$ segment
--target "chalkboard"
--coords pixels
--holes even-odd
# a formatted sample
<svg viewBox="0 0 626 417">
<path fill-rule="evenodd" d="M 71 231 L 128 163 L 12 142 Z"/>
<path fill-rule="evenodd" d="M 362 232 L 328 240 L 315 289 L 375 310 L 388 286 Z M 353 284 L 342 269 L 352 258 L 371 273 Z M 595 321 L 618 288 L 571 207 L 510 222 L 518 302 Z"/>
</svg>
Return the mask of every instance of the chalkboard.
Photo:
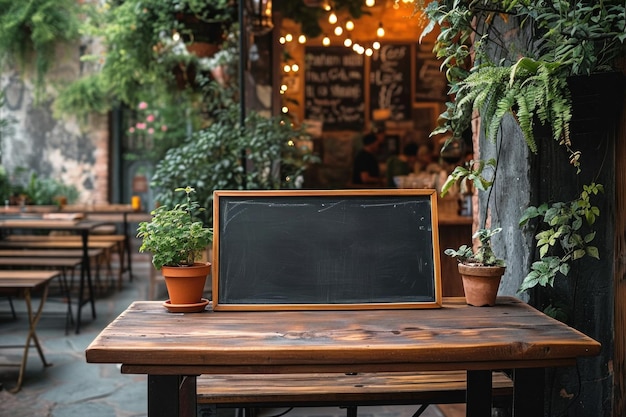
<svg viewBox="0 0 626 417">
<path fill-rule="evenodd" d="M 305 118 L 322 121 L 324 130 L 362 130 L 364 125 L 364 57 L 345 47 L 307 47 L 305 53 Z"/>
<path fill-rule="evenodd" d="M 350 309 L 399 308 L 433 308 L 441 306 L 441 288 L 435 190 L 404 189 L 400 190 L 338 190 L 218 191 L 214 192 L 213 310 Z"/>
<path fill-rule="evenodd" d="M 418 44 L 415 56 L 415 70 L 416 76 L 414 97 L 415 101 L 446 101 L 447 97 L 447 81 L 445 76 L 440 69 L 441 62 L 439 62 L 432 51 L 434 44 Z"/>
<path fill-rule="evenodd" d="M 411 44 L 383 44 L 380 49 L 375 50 L 371 58 L 370 73 L 370 110 L 391 109 L 391 121 L 410 120 L 411 116 Z"/>
</svg>

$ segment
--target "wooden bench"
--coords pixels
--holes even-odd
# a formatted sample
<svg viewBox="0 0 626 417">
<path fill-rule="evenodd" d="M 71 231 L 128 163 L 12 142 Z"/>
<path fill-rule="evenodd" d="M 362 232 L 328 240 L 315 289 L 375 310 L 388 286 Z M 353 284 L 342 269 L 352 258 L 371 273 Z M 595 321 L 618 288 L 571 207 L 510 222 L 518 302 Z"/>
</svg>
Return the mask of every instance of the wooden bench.
<svg viewBox="0 0 626 417">
<path fill-rule="evenodd" d="M 42 235 L 43 236 L 32 235 L 21 235 L 21 239 L 16 237 L 20 235 L 8 235 L 4 240 L 0 240 L 0 250 L 5 249 L 49 250 L 77 250 L 82 251 L 83 246 L 80 237 L 64 236 L 64 238 L 70 237 L 70 239 L 57 239 L 62 236 Z M 110 276 L 114 277 L 110 254 L 114 250 L 118 247 L 119 242 L 115 240 L 98 240 L 89 238 L 88 247 L 90 252 L 89 257 L 95 260 L 96 268 L 96 280 L 99 280 L 100 265 L 104 264 Z M 122 269 L 121 264 L 118 273 L 118 288 L 121 288 L 122 278 Z M 100 250 L 97 254 L 91 251 L 95 249 Z M 55 255 L 42 255 L 46 257 Z"/>
<path fill-rule="evenodd" d="M 413 417 L 420 416 L 430 404 L 452 404 L 465 402 L 467 379 L 465 371 L 443 371 L 439 372 L 399 372 L 340 374 L 291 374 L 237 375 L 202 375 L 197 378 L 197 401 L 200 412 L 204 406 L 221 407 L 246 408 L 246 417 L 255 414 L 254 408 L 275 407 L 335 406 L 346 407 L 348 417 L 356 417 L 358 406 L 379 405 L 421 405 Z M 510 407 L 513 392 L 513 381 L 503 372 L 492 372 L 492 395 L 494 407 Z"/>
</svg>

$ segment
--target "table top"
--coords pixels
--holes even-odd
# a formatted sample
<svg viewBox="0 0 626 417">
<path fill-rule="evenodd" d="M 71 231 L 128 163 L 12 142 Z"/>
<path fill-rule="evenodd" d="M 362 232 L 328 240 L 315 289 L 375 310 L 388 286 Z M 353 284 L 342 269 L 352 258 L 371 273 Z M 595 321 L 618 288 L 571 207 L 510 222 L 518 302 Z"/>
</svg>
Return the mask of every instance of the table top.
<svg viewBox="0 0 626 417">
<path fill-rule="evenodd" d="M 0 270 L 0 289 L 30 289 L 35 288 L 46 283 L 59 275 L 60 271 L 40 271 L 36 270 L 32 271 L 22 270 L 18 271 L 10 270 L 11 271 L 4 270 Z"/>
<path fill-rule="evenodd" d="M 549 317 L 513 297 L 499 297 L 497 306 L 484 308 L 467 306 L 463 298 L 444 298 L 443 308 L 434 309 L 405 309 L 346 311 L 267 311 L 212 312 L 177 314 L 167 312 L 160 302 L 137 301 L 105 328 L 86 350 L 87 363 L 121 363 L 123 372 L 157 374 L 316 372 L 352 372 L 473 369 L 492 369 L 572 365 L 578 357 L 598 355 L 601 345 L 591 338 Z"/>
<path fill-rule="evenodd" d="M 108 224 L 102 221 L 78 220 L 55 219 L 33 218 L 16 218 L 12 219 L 0 220 L 0 228 L 4 228 L 9 229 L 13 228 L 28 229 L 55 230 L 72 230 L 77 231 L 86 230 L 90 230 L 98 226 Z"/>
</svg>

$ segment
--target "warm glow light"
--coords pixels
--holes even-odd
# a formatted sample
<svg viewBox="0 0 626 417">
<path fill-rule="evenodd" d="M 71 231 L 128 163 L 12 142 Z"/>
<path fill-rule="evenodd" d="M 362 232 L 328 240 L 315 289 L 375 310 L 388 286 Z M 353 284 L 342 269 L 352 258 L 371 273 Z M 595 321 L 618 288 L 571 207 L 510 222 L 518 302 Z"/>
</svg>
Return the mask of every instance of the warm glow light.
<svg viewBox="0 0 626 417">
<path fill-rule="evenodd" d="M 345 24 L 345 29 L 349 31 L 352 31 L 354 28 L 354 22 L 351 20 L 347 20 Z"/>
<path fill-rule="evenodd" d="M 374 50 L 379 50 L 381 45 L 380 44 L 378 41 L 374 41 L 372 46 Z"/>
<path fill-rule="evenodd" d="M 325 11 L 329 11 L 331 10 L 331 6 L 329 2 L 327 1 L 325 1 L 323 7 L 323 8 Z"/>
<path fill-rule="evenodd" d="M 306 43 L 306 37 L 305 35 L 301 35 L 298 37 L 298 41 L 301 45 L 302 44 Z"/>
<path fill-rule="evenodd" d="M 365 52 L 365 48 L 361 46 L 359 46 L 359 49 L 358 47 L 357 53 L 361 55 Z"/>
<path fill-rule="evenodd" d="M 287 73 L 291 71 L 291 66 L 287 64 L 283 67 L 284 72 L 288 72 Z"/>
<path fill-rule="evenodd" d="M 174 42 L 178 42 L 180 39 L 180 34 L 178 32 L 174 32 L 174 35 L 173 33 L 172 38 Z"/>
<path fill-rule="evenodd" d="M 368 56 L 372 56 L 373 52 L 374 51 L 370 48 L 368 48 L 365 50 L 365 54 Z"/>
<path fill-rule="evenodd" d="M 280 90 L 281 88 L 281 92 L 283 92 L 287 90 L 288 89 L 287 85 L 283 84 L 282 86 L 281 84 Z"/>
<path fill-rule="evenodd" d="M 373 7 L 375 4 L 375 0 L 366 0 L 365 3 L 366 6 L 369 7 Z"/>
<path fill-rule="evenodd" d="M 334 30 L 334 34 L 337 36 L 341 36 L 343 32 L 343 28 L 340 26 L 336 26 Z"/>
<path fill-rule="evenodd" d="M 293 64 L 291 67 L 292 71 L 294 72 L 298 72 L 299 70 L 299 66 L 297 64 Z"/>
<path fill-rule="evenodd" d="M 291 147 L 295 146 L 295 142 L 294 141 L 290 139 L 287 144 L 287 145 Z"/>
<path fill-rule="evenodd" d="M 331 24 L 336 24 L 338 20 L 337 15 L 333 12 L 329 14 L 328 21 Z"/>
<path fill-rule="evenodd" d="M 286 33 L 285 38 L 287 42 L 291 42 L 293 39 L 293 35 L 291 34 L 287 34 Z"/>
<path fill-rule="evenodd" d="M 356 43 L 352 45 L 352 48 L 356 53 L 360 47 L 361 46 L 357 43 Z"/>
<path fill-rule="evenodd" d="M 325 35 L 322 40 L 323 47 L 324 46 L 329 46 L 330 44 L 330 39 L 329 37 Z"/>
<path fill-rule="evenodd" d="M 284 36 L 281 36 L 279 39 L 279 41 L 281 44 L 285 44 L 286 42 L 286 40 Z"/>
<path fill-rule="evenodd" d="M 350 38 L 346 38 L 344 41 L 344 46 L 346 47 L 350 47 L 352 44 L 352 40 Z"/>
<path fill-rule="evenodd" d="M 288 113 L 289 109 L 288 111 L 288 107 L 284 106 L 283 106 L 281 110 L 283 114 L 284 113 Z"/>
<path fill-rule="evenodd" d="M 382 23 L 383 22 L 379 23 L 379 26 L 376 32 L 377 36 L 380 37 L 384 37 L 385 33 L 385 31 L 383 27 Z"/>
</svg>

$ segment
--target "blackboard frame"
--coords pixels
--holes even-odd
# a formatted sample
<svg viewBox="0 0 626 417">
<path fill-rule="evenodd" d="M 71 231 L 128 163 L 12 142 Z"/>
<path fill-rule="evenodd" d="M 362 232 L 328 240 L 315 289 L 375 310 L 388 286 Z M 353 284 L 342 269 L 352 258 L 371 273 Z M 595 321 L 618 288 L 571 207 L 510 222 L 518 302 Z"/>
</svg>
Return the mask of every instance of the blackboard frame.
<svg viewBox="0 0 626 417">
<path fill-rule="evenodd" d="M 219 190 L 214 192 L 213 214 L 214 222 L 212 291 L 214 311 L 303 310 L 348 310 L 438 308 L 442 305 L 441 271 L 438 230 L 437 197 L 436 189 L 360 189 L 355 190 Z M 235 297 L 229 298 L 229 287 L 234 281 L 228 282 L 228 265 L 240 265 L 243 261 L 239 252 L 247 242 L 235 241 L 231 242 L 232 230 L 237 230 L 233 222 L 250 215 L 267 220 L 267 210 L 277 210 L 270 207 L 292 206 L 295 211 L 300 206 L 317 205 L 321 207 L 344 203 L 344 200 L 357 202 L 362 207 L 381 205 L 386 210 L 411 210 L 414 216 L 417 209 L 427 205 L 427 215 L 420 214 L 419 237 L 409 237 L 411 244 L 423 248 L 423 239 L 427 239 L 424 254 L 427 258 L 423 264 L 420 256 L 420 274 L 411 272 L 410 289 L 425 286 L 427 294 L 406 294 L 396 299 L 379 300 L 374 297 L 365 301 L 354 302 L 347 297 L 327 303 L 323 300 L 312 302 L 268 299 L 263 297 L 241 301 Z M 301 221 L 309 226 L 317 220 L 318 215 L 297 211 L 308 216 Z M 387 239 L 398 239 L 387 232 L 384 239 L 377 236 L 377 244 L 385 244 Z M 249 230 L 254 218 L 247 217 L 245 230 Z M 323 247 L 324 241 L 316 242 L 316 247 Z M 313 209 L 313 214 L 324 210 L 317 210 Z M 299 285 L 294 279 L 294 288 Z M 300 214 L 290 218 L 301 218 Z M 311 237 L 302 235 L 303 240 Z M 323 240 L 324 236 L 313 238 Z M 393 217 L 402 212 L 394 212 Z M 312 230 L 317 230 L 315 223 Z M 341 287 L 344 292 L 347 286 Z M 355 203 L 348 206 L 356 207 Z M 308 204 L 302 204 L 303 199 Z"/>
</svg>

